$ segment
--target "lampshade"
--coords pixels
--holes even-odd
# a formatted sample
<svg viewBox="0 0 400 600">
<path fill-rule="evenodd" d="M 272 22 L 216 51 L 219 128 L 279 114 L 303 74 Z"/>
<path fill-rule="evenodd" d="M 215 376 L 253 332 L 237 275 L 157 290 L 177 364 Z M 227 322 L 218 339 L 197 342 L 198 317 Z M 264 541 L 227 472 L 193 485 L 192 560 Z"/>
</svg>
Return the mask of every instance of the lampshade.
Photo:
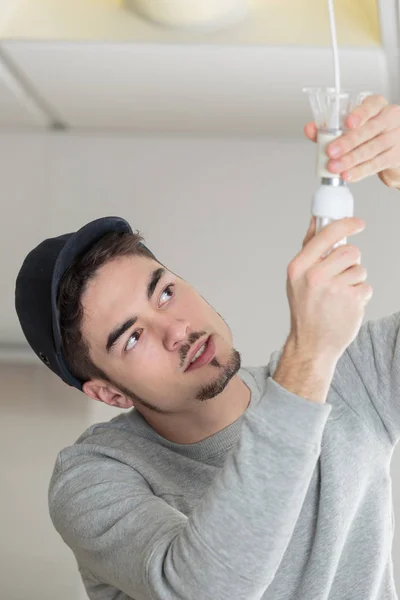
<svg viewBox="0 0 400 600">
<path fill-rule="evenodd" d="M 225 27 L 243 18 L 248 13 L 248 0 L 125 0 L 124 3 L 126 7 L 151 20 L 159 24 L 170 27 L 194 30 L 207 30 Z"/>
</svg>

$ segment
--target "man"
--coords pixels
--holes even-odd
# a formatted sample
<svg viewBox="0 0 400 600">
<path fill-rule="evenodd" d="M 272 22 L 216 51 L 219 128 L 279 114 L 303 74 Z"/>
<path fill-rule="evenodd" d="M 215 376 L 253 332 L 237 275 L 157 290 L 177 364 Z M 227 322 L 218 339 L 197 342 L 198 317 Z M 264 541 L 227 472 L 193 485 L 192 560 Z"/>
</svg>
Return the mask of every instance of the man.
<svg viewBox="0 0 400 600">
<path fill-rule="evenodd" d="M 16 283 L 16 309 L 26 338 L 36 353 L 54 373 L 92 398 L 127 410 L 108 422 L 93 425 L 72 445 L 59 452 L 49 488 L 49 507 L 54 526 L 74 553 L 88 596 L 93 600 L 212 600 L 284 599 L 308 600 L 395 599 L 391 551 L 393 532 L 389 462 L 400 435 L 400 371 L 397 367 L 400 312 L 359 327 L 370 289 L 365 282 L 365 269 L 354 263 L 357 257 L 337 251 L 323 262 L 316 259 L 336 241 L 360 230 L 356 218 L 333 223 L 316 236 L 312 220 L 301 251 L 291 266 L 288 290 L 294 335 L 280 352 L 274 352 L 267 367 L 241 368 L 240 353 L 233 348 L 231 331 L 221 316 L 187 283 L 159 262 L 125 220 L 110 216 L 87 224 L 77 232 L 44 241 L 25 258 Z M 400 187 L 400 109 L 373 95 L 347 119 L 349 131 L 329 146 L 328 154 L 337 146 L 343 151 L 339 166 L 330 161 L 329 168 L 354 182 L 375 172 L 388 187 Z M 313 306 L 312 320 L 319 324 L 329 308 L 340 316 L 326 344 L 328 331 L 305 333 L 306 311 Z M 318 262 L 319 283 L 310 284 L 309 271 Z M 315 124 L 307 124 L 305 134 L 315 142 Z"/>
</svg>

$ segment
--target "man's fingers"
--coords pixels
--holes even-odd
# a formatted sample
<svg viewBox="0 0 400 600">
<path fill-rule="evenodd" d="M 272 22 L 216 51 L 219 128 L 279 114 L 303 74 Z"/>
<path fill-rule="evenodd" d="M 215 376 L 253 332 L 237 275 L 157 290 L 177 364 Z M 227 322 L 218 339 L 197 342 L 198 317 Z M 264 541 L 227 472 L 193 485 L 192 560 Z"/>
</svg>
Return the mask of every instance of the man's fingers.
<svg viewBox="0 0 400 600">
<path fill-rule="evenodd" d="M 309 240 L 309 243 L 305 245 L 299 255 L 300 257 L 299 262 L 303 264 L 303 269 L 307 269 L 319 259 L 322 260 L 322 255 L 328 251 L 335 244 L 343 239 L 361 232 L 365 227 L 365 223 L 362 219 L 355 217 L 346 217 L 334 220 L 324 227 L 320 233 Z"/>
<path fill-rule="evenodd" d="M 313 236 L 314 238 L 316 231 L 316 218 L 314 215 L 311 219 L 309 227 L 305 237 L 303 241 L 302 245 L 303 249 L 304 247 Z"/>
<path fill-rule="evenodd" d="M 310 122 L 305 125 L 304 130 L 305 135 L 312 141 L 315 142 L 317 141 L 317 137 L 318 131 L 315 122 Z"/>
</svg>

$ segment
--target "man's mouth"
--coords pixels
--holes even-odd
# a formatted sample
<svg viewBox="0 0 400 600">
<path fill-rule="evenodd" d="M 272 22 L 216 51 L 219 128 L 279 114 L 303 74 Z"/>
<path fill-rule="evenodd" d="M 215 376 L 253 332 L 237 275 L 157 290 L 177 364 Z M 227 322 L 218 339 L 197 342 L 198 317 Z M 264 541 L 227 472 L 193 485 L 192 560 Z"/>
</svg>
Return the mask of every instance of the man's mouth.
<svg viewBox="0 0 400 600">
<path fill-rule="evenodd" d="M 215 353 L 215 345 L 213 341 L 211 334 L 199 349 L 197 350 L 202 353 L 197 357 L 195 361 L 190 363 L 186 369 L 185 372 L 191 371 L 201 367 L 202 366 L 209 363 L 213 357 Z"/>
</svg>

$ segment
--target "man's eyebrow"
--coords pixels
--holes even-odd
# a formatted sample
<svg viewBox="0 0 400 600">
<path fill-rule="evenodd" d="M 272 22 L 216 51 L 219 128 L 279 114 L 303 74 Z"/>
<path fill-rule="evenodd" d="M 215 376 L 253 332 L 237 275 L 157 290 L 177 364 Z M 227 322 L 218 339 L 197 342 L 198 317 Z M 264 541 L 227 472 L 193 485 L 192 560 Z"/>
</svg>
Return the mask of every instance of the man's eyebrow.
<svg viewBox="0 0 400 600">
<path fill-rule="evenodd" d="M 109 353 L 111 348 L 112 348 L 120 337 L 130 328 L 134 325 L 138 318 L 139 317 L 135 316 L 131 317 L 122 324 L 117 326 L 109 333 L 107 341 L 105 348 L 107 353 Z M 150 274 L 149 280 L 147 286 L 147 297 L 150 302 L 154 293 L 160 280 L 166 273 L 166 269 L 162 268 L 158 268 Z"/>
</svg>

